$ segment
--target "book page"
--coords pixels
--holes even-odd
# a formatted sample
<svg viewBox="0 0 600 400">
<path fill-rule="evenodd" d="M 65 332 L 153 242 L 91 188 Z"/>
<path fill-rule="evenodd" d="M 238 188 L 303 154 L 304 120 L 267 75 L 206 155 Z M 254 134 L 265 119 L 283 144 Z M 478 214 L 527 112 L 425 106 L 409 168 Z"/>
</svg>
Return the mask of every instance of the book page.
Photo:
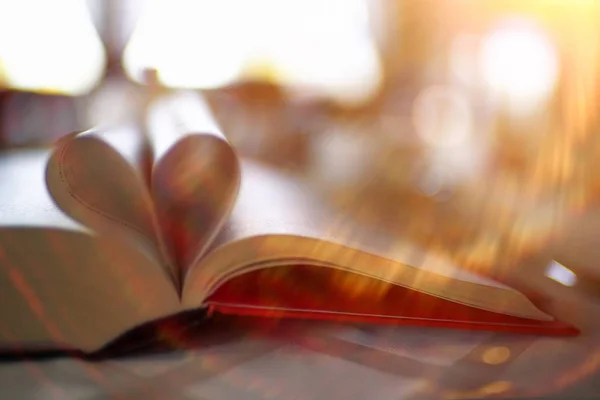
<svg viewBox="0 0 600 400">
<path fill-rule="evenodd" d="M 184 276 L 188 268 L 200 259 L 228 217 L 237 195 L 240 176 L 238 160 L 232 148 L 218 128 L 207 106 L 197 94 L 182 92 L 160 98 L 150 107 L 147 117 L 147 130 L 154 154 L 154 166 L 151 177 L 152 195 L 157 208 L 161 227 L 179 266 L 180 277 Z"/>
<path fill-rule="evenodd" d="M 180 306 L 177 292 L 161 265 L 125 242 L 57 228 L 23 227 L 4 227 L 0 228 L 0 350 L 25 349 L 34 350 L 37 346 L 50 345 L 59 349 L 79 349 L 89 353 L 97 350 L 126 331 L 142 323 L 178 312 Z"/>
<path fill-rule="evenodd" d="M 335 268 L 372 277 L 389 283 L 406 287 L 452 301 L 487 310 L 526 318 L 551 319 L 551 317 L 537 309 L 524 295 L 506 286 L 463 270 L 437 255 L 429 253 L 405 240 L 386 236 L 359 226 L 349 219 L 330 211 L 301 185 L 260 165 L 245 162 L 242 167 L 242 184 L 238 200 L 228 223 L 219 238 L 219 242 L 211 254 L 187 275 L 183 295 L 184 303 L 188 306 L 201 301 L 227 279 L 255 269 L 297 264 L 318 265 Z"/>
<path fill-rule="evenodd" d="M 20 346 L 27 348 L 52 345 L 58 348 L 75 348 L 91 352 L 136 324 L 174 312 L 179 308 L 178 295 L 166 272 L 151 254 L 144 253 L 140 247 L 132 246 L 125 242 L 96 236 L 90 229 L 66 215 L 52 201 L 45 182 L 45 168 L 50 155 L 50 149 L 0 151 L 0 348 L 5 350 Z"/>
<path fill-rule="evenodd" d="M 46 178 L 48 189 L 55 203 L 67 214 L 100 235 L 114 236 L 144 250 L 162 263 L 175 280 L 177 271 L 162 238 L 152 200 L 147 186 L 141 173 L 140 161 L 142 157 L 144 139 L 140 132 L 130 126 L 117 129 L 98 131 L 91 131 L 65 138 L 57 143 L 46 168 Z"/>
<path fill-rule="evenodd" d="M 0 227 L 26 227 L 57 228 L 84 232 L 89 231 L 83 225 L 70 218 L 58 209 L 52 200 L 46 187 L 44 173 L 50 153 L 49 149 L 36 149 L 32 150 L 16 150 L 0 152 Z"/>
</svg>

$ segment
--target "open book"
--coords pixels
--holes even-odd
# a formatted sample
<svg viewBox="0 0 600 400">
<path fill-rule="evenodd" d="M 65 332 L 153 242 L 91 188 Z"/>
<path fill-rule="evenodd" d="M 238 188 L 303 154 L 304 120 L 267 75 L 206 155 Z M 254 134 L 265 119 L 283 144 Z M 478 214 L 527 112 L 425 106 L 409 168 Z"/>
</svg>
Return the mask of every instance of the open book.
<svg viewBox="0 0 600 400">
<path fill-rule="evenodd" d="M 500 283 L 463 271 L 444 260 L 406 243 L 357 227 L 351 221 L 332 212 L 294 180 L 258 164 L 240 160 L 200 99 L 188 94 L 177 94 L 157 100 L 148 113 L 147 135 L 126 128 L 91 131 L 65 137 L 50 150 L 7 151 L 0 158 L 0 348 L 67 348 L 92 353 L 143 324 L 194 310 L 251 316 L 329 319 L 363 322 L 408 324 L 562 334 L 576 331 L 538 309 L 525 295 Z"/>
</svg>

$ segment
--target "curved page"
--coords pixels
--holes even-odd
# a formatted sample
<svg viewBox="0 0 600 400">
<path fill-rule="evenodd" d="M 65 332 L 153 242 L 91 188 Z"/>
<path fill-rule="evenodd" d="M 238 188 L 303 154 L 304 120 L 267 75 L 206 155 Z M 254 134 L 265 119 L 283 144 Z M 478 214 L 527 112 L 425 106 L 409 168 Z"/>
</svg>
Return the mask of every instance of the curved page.
<svg viewBox="0 0 600 400">
<path fill-rule="evenodd" d="M 147 127 L 155 158 L 152 174 L 152 193 L 158 212 L 161 227 L 180 268 L 180 276 L 183 277 L 190 266 L 196 263 L 205 252 L 227 218 L 237 196 L 240 176 L 238 160 L 231 146 L 220 132 L 207 107 L 199 96 L 192 93 L 177 93 L 157 100 L 149 110 Z"/>
<path fill-rule="evenodd" d="M 199 304 L 229 278 L 257 269 L 294 264 L 307 264 L 339 269 L 374 278 L 459 303 L 495 312 L 529 318 L 547 320 L 553 318 L 539 310 L 522 294 L 511 288 L 460 269 L 446 260 L 424 251 L 405 241 L 395 240 L 361 228 L 341 216 L 337 217 L 325 208 L 301 186 L 284 177 L 256 164 L 245 163 L 243 167 L 242 186 L 230 222 L 220 237 L 220 244 L 204 261 L 191 270 L 186 278 L 183 295 L 184 304 L 189 307 Z"/>
<path fill-rule="evenodd" d="M 88 132 L 64 139 L 58 143 L 47 165 L 46 178 L 48 189 L 54 201 L 64 212 L 101 235 L 114 236 L 142 248 L 162 263 L 175 280 L 178 273 L 164 244 L 150 194 L 138 167 L 138 161 L 141 157 L 143 138 L 140 133 L 133 129 L 121 129 L 104 132 Z"/>
</svg>

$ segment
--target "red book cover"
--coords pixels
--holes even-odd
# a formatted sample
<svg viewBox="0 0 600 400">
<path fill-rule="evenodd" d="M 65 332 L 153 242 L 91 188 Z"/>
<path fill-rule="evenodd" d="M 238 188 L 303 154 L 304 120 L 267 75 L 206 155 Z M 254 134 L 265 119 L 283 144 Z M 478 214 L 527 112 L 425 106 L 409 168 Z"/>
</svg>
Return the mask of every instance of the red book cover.
<svg viewBox="0 0 600 400">
<path fill-rule="evenodd" d="M 318 267 L 299 266 L 291 268 L 283 268 L 276 274 L 263 271 L 254 271 L 232 279 L 221 286 L 208 300 L 212 311 L 224 314 L 276 318 L 301 318 L 355 322 L 443 327 L 476 330 L 486 330 L 553 335 L 574 335 L 578 333 L 578 329 L 559 321 L 541 321 L 492 312 L 443 299 L 424 293 L 353 274 L 341 273 Z M 344 276 L 345 282 L 336 284 L 335 279 Z"/>
</svg>

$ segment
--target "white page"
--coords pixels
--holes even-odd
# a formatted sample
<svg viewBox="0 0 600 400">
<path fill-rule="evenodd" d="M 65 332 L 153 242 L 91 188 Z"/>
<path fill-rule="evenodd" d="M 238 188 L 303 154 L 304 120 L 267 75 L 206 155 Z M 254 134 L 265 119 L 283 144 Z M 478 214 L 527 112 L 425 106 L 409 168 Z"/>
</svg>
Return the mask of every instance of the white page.
<svg viewBox="0 0 600 400">
<path fill-rule="evenodd" d="M 163 268 L 154 260 L 122 241 L 96 237 L 76 232 L 53 228 L 22 227 L 0 228 L 0 349 L 16 345 L 29 347 L 51 342 L 60 347 L 73 347 L 88 351 L 94 351 L 136 325 L 177 312 L 180 308 L 176 290 Z"/>
<path fill-rule="evenodd" d="M 89 230 L 60 211 L 53 202 L 46 188 L 44 173 L 49 154 L 48 149 L 0 151 L 0 346 L 50 344 L 80 347 L 86 350 L 93 350 L 138 323 L 176 311 L 179 303 L 175 289 L 162 267 L 151 256 L 122 242 L 97 237 Z"/>
<path fill-rule="evenodd" d="M 59 210 L 52 200 L 46 187 L 44 173 L 49 154 L 49 149 L 36 149 L 32 150 L 16 150 L 0 152 L 0 226 L 4 227 L 13 226 L 27 226 L 50 227 L 82 231 L 88 231 L 85 227 L 72 219 Z"/>
</svg>

